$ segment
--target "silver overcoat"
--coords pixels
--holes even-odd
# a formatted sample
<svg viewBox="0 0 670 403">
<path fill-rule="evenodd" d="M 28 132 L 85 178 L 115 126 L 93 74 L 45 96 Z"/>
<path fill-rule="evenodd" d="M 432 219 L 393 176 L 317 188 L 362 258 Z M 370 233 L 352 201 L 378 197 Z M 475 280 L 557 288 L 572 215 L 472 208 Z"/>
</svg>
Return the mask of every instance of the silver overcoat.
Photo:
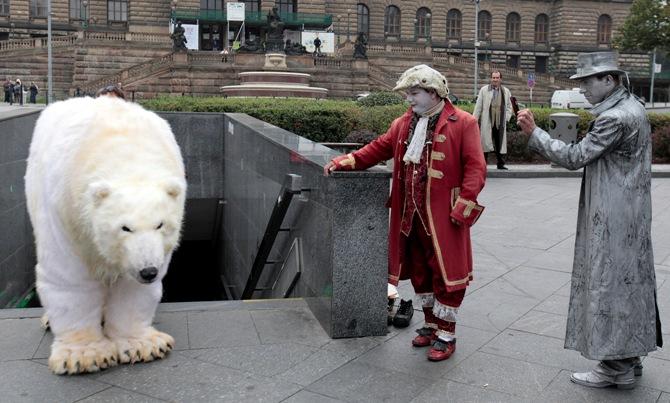
<svg viewBox="0 0 670 403">
<path fill-rule="evenodd" d="M 579 351 L 584 357 L 595 360 L 612 360 L 645 355 L 662 345 L 655 296 L 656 286 L 651 238 L 651 131 L 644 107 L 621 85 L 606 99 L 590 111 L 596 117 L 582 142 L 567 145 L 559 140 L 552 140 L 546 132 L 538 128 L 534 130 L 529 141 L 529 148 L 541 154 L 551 161 L 573 171 L 584 166 L 579 205 L 565 348 Z"/>
</svg>

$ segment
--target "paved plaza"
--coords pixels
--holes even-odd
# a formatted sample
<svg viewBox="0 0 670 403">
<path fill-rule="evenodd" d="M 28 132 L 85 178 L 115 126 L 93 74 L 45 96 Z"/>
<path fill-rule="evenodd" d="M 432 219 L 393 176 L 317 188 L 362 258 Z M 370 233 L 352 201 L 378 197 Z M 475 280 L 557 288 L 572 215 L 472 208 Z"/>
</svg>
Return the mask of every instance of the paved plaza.
<svg viewBox="0 0 670 403">
<path fill-rule="evenodd" d="M 588 370 L 594 363 L 563 347 L 580 178 L 490 178 L 479 200 L 487 209 L 473 230 L 475 277 L 459 313 L 457 351 L 449 360 L 433 364 L 425 359 L 425 350 L 409 346 L 423 316 L 417 309 L 411 327 L 401 330 L 390 327 L 386 337 L 330 340 L 302 299 L 161 304 L 155 326 L 175 336 L 176 348 L 165 360 L 117 367 L 95 374 L 80 376 L 52 376 L 46 365 L 52 335 L 39 328 L 40 309 L 0 310 L 0 401 L 5 402 L 224 402 L 351 402 L 389 401 L 394 402 L 670 402 L 670 353 L 668 348 L 654 353 L 644 360 L 644 373 L 634 390 L 590 389 L 569 382 L 571 371 Z M 653 179 L 653 231 L 659 302 L 665 340 L 670 343 L 670 179 Z M 411 286 L 402 282 L 400 290 L 404 297 L 412 296 Z"/>
</svg>

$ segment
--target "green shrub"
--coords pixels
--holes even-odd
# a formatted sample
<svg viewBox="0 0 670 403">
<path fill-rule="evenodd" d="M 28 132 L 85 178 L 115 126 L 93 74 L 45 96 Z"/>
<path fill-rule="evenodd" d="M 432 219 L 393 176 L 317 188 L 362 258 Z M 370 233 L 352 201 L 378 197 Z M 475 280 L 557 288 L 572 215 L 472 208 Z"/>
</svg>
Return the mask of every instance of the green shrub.
<svg viewBox="0 0 670 403">
<path fill-rule="evenodd" d="M 384 133 L 393 121 L 407 111 L 408 107 L 404 102 L 389 105 L 361 106 L 361 102 L 328 100 L 269 98 L 230 98 L 212 97 L 208 98 L 182 97 L 162 97 L 143 101 L 143 105 L 149 109 L 160 111 L 209 112 L 245 113 L 314 141 L 321 142 L 368 142 L 351 139 L 357 138 L 364 139 L 373 138 Z M 670 114 L 650 113 L 649 117 L 652 129 L 654 162 L 670 163 Z M 514 116 L 508 125 L 508 159 L 512 162 L 537 162 L 543 159 L 527 150 L 528 136 L 521 132 Z M 532 108 L 537 126 L 548 131 L 550 124 L 549 115 L 559 111 L 546 108 Z M 594 117 L 586 110 L 569 110 L 580 116 L 578 127 L 578 139 L 587 134 L 589 123 Z M 473 103 L 457 106 L 471 114 L 474 108 Z M 381 94 L 396 95 L 388 92 Z"/>
<path fill-rule="evenodd" d="M 378 92 L 373 92 L 369 95 L 357 101 L 359 105 L 366 107 L 380 106 L 395 105 L 405 104 L 405 99 L 399 94 L 395 92 L 389 91 L 380 91 Z"/>
<path fill-rule="evenodd" d="M 361 109 L 352 101 L 315 100 L 311 99 L 259 98 L 232 98 L 210 97 L 206 98 L 184 97 L 161 97 L 148 100 L 142 102 L 144 106 L 150 109 L 160 111 L 211 112 L 244 113 L 314 141 L 321 142 L 341 142 L 357 125 L 360 119 Z"/>
<path fill-rule="evenodd" d="M 670 125 L 668 125 L 659 128 L 652 133 L 652 144 L 653 156 L 654 162 L 659 163 L 666 163 L 670 162 Z"/>
</svg>

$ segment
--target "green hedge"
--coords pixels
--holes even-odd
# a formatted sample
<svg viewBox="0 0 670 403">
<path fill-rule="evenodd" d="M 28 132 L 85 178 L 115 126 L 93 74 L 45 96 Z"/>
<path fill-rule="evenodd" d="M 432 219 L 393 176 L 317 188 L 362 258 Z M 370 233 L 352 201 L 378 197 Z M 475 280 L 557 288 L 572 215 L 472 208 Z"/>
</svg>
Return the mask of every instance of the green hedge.
<svg viewBox="0 0 670 403">
<path fill-rule="evenodd" d="M 407 103 L 393 105 L 377 106 L 363 106 L 355 101 L 315 100 L 307 99 L 229 98 L 162 97 L 143 101 L 143 105 L 149 109 L 159 111 L 215 112 L 245 113 L 314 141 L 321 142 L 345 142 L 350 133 L 374 132 L 378 135 L 384 133 L 394 119 L 402 115 L 407 109 Z M 649 113 L 649 117 L 652 128 L 655 162 L 663 163 L 670 162 L 670 114 Z M 513 162 L 539 162 L 541 158 L 527 150 L 528 136 L 519 130 L 514 117 L 508 127 L 508 161 Z M 546 108 L 532 108 L 536 123 L 541 128 L 548 131 L 550 122 L 549 116 L 558 111 Z M 578 127 L 578 137 L 585 135 L 592 117 L 589 112 L 582 110 L 569 110 L 580 116 Z M 457 106 L 471 114 L 475 105 L 468 104 Z"/>
</svg>

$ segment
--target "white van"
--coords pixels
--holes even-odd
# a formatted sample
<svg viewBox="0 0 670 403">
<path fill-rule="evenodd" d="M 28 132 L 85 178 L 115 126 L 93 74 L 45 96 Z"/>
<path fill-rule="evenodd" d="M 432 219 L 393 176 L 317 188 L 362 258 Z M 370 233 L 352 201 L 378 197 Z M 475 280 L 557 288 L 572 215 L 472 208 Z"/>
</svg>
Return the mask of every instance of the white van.
<svg viewBox="0 0 670 403">
<path fill-rule="evenodd" d="M 555 109 L 590 109 L 592 106 L 586 99 L 584 95 L 580 92 L 579 88 L 574 88 L 571 90 L 556 90 L 553 94 L 551 100 L 551 107 Z"/>
</svg>

